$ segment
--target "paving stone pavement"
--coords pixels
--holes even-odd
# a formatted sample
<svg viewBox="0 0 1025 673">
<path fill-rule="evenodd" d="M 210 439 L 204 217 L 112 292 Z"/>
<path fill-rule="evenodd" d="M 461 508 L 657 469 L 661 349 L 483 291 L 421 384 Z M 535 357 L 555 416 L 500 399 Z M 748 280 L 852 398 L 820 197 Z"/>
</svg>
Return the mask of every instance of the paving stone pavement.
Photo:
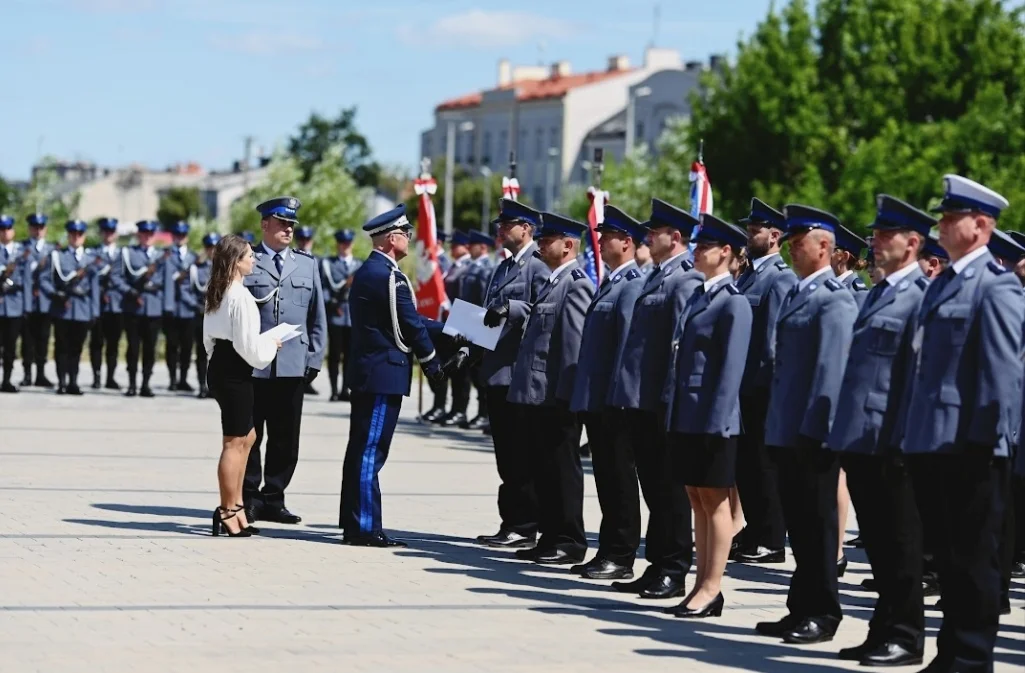
<svg viewBox="0 0 1025 673">
<path fill-rule="evenodd" d="M 0 672 L 73 671 L 107 672 L 264 670 L 313 671 L 579 671 L 612 670 L 754 671 L 857 670 L 858 666 L 836 660 L 835 651 L 863 640 L 874 596 L 857 588 L 869 571 L 862 551 L 852 551 L 850 571 L 841 582 L 845 617 L 834 642 L 800 649 L 754 634 L 755 622 L 782 616 L 790 568 L 729 566 L 725 584 L 726 610 L 722 619 L 688 623 L 662 614 L 661 608 L 676 602 L 646 602 L 569 575 L 565 569 L 541 568 L 471 544 L 472 537 L 496 529 L 496 474 L 489 442 L 477 433 L 425 429 L 415 423 L 416 399 L 407 400 L 389 461 L 381 476 L 387 530 L 410 543 L 405 551 L 342 547 L 336 526 L 342 463 L 348 428 L 348 406 L 307 397 L 299 466 L 288 493 L 288 506 L 305 518 L 300 526 L 261 524 L 266 534 L 249 540 L 210 536 L 210 512 L 217 503 L 215 469 L 220 440 L 216 403 L 158 391 L 158 399 L 128 399 L 103 391 L 75 399 L 33 389 L 0 397 Z M 1021 670 L 1025 662 L 1025 582 L 1014 585 L 1014 615 L 1003 619 L 997 671 Z M 585 517 L 594 550 L 600 516 L 593 480 L 588 476 Z M 927 612 L 931 636 L 939 625 L 939 612 Z M 927 659 L 935 653 L 934 637 L 929 637 Z"/>
</svg>

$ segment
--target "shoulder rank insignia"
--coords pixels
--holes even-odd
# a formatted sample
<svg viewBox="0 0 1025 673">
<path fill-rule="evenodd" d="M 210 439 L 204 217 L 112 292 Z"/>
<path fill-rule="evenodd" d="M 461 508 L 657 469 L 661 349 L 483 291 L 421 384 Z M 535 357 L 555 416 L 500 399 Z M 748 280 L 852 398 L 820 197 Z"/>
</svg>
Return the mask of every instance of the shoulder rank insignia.
<svg viewBox="0 0 1025 673">
<path fill-rule="evenodd" d="M 868 289 L 864 282 L 860 278 L 856 278 L 852 284 L 854 288 L 860 291 L 867 291 Z"/>
<path fill-rule="evenodd" d="M 576 268 L 571 273 L 571 277 L 575 280 L 580 280 L 587 277 L 586 273 L 582 269 Z"/>
<path fill-rule="evenodd" d="M 836 291 L 844 288 L 843 284 L 835 278 L 830 278 L 825 281 L 824 284 L 829 290 Z"/>
<path fill-rule="evenodd" d="M 774 263 L 774 266 L 781 271 L 786 270 L 789 268 L 787 264 L 782 260 L 778 260 L 778 261 Z M 763 267 L 764 269 L 764 264 Z"/>
<path fill-rule="evenodd" d="M 731 283 L 725 286 L 726 291 L 731 295 L 735 295 L 742 294 L 741 290 L 738 289 L 735 284 Z"/>
<path fill-rule="evenodd" d="M 625 275 L 626 280 L 633 280 L 642 276 L 638 269 L 630 269 Z"/>
<path fill-rule="evenodd" d="M 693 270 L 694 266 L 692 262 L 688 260 L 683 260 L 680 266 L 683 271 L 688 271 Z"/>
<path fill-rule="evenodd" d="M 990 261 L 987 266 L 994 274 L 999 275 L 1007 272 L 1007 270 L 1001 265 L 994 261 Z M 970 267 L 970 268 L 965 270 L 965 278 L 971 278 L 974 273 L 974 269 Z M 970 276 L 969 272 L 973 272 Z"/>
<path fill-rule="evenodd" d="M 915 283 L 920 289 L 925 290 L 928 288 L 930 282 L 928 278 L 924 276 L 922 276 L 916 280 Z"/>
<path fill-rule="evenodd" d="M 307 257 L 312 259 L 313 255 L 309 252 L 304 250 L 298 249 L 293 251 L 293 252 Z"/>
</svg>

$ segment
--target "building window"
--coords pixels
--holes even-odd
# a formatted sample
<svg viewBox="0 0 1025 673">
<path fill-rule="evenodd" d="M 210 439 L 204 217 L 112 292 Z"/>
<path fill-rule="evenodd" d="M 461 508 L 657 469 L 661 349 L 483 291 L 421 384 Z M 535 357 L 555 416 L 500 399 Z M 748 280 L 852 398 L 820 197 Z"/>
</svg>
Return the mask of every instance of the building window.
<svg viewBox="0 0 1025 673">
<path fill-rule="evenodd" d="M 503 162 L 507 159 L 509 147 L 508 146 L 508 131 L 502 130 L 499 135 L 499 147 L 495 158 L 497 162 Z"/>
<path fill-rule="evenodd" d="M 535 185 L 532 198 L 534 202 L 533 206 L 538 209 L 542 209 L 547 207 L 544 201 L 544 187 L 541 185 Z"/>
<path fill-rule="evenodd" d="M 544 140 L 544 134 L 543 129 L 539 128 L 536 130 L 535 145 L 535 159 L 543 159 L 545 155 L 543 144 Z"/>
<path fill-rule="evenodd" d="M 558 127 L 553 127 L 550 129 L 549 148 L 560 149 L 559 136 L 559 131 Z"/>
<path fill-rule="evenodd" d="M 483 147 L 481 157 L 481 165 L 489 165 L 493 156 L 492 154 L 491 139 L 491 131 L 485 131 L 483 135 Z"/>
<path fill-rule="evenodd" d="M 526 157 L 527 134 L 527 130 L 520 130 L 519 135 L 517 149 L 517 156 L 520 161 Z"/>
<path fill-rule="evenodd" d="M 645 141 L 644 130 L 644 122 L 637 122 L 635 132 L 635 143 L 641 143 Z"/>
</svg>

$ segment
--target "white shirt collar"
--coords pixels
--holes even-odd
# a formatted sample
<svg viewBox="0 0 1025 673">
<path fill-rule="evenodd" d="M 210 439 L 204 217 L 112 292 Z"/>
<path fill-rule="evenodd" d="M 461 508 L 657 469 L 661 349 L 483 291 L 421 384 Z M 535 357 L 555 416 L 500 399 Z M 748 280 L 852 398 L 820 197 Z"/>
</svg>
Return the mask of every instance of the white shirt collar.
<svg viewBox="0 0 1025 673">
<path fill-rule="evenodd" d="M 376 249 L 371 251 L 381 256 L 390 263 L 393 267 L 398 268 L 398 264 L 397 261 L 388 255 Z"/>
<path fill-rule="evenodd" d="M 279 254 L 283 256 L 286 250 L 282 250 L 280 253 L 276 252 L 267 246 L 267 245 L 264 241 L 261 245 L 265 253 L 269 255 L 273 258 L 274 256 Z"/>
<path fill-rule="evenodd" d="M 573 264 L 577 262 L 576 258 L 571 258 L 570 260 L 564 263 L 557 268 L 551 273 L 549 278 L 549 282 L 554 282 L 559 275 L 568 267 Z"/>
<path fill-rule="evenodd" d="M 454 264 L 460 265 L 463 263 L 472 259 L 469 253 L 467 253 L 462 256 L 454 260 Z"/>
<path fill-rule="evenodd" d="M 352 262 L 354 258 L 352 254 L 350 253 L 348 254 L 339 256 L 339 259 L 346 262 Z"/>
<path fill-rule="evenodd" d="M 703 285 L 704 285 L 704 291 L 707 293 L 716 285 L 722 280 L 730 275 L 729 270 L 705 281 Z"/>
<path fill-rule="evenodd" d="M 952 263 L 952 265 L 955 274 L 959 274 L 969 265 L 988 251 L 988 247 L 984 245 L 969 253 L 957 261 Z"/>
<path fill-rule="evenodd" d="M 658 265 L 660 269 L 664 269 L 668 266 L 674 261 L 689 252 L 685 248 L 685 250 L 677 254 Z"/>
<path fill-rule="evenodd" d="M 919 266 L 916 259 L 900 269 L 885 277 L 888 287 L 886 291 L 895 286 L 910 274 Z"/>
<path fill-rule="evenodd" d="M 636 265 L 636 262 L 633 260 L 629 260 L 621 265 L 611 272 L 608 276 L 610 278 L 615 278 L 626 270 L 630 265 Z"/>
<path fill-rule="evenodd" d="M 853 270 L 849 270 L 845 272 L 837 277 L 837 280 L 842 282 L 843 281 L 847 278 L 855 273 Z"/>
<path fill-rule="evenodd" d="M 187 255 L 188 251 L 187 245 L 180 245 L 178 251 L 180 256 L 183 258 Z"/>
<path fill-rule="evenodd" d="M 117 243 L 111 243 L 109 244 L 104 246 L 104 250 L 109 254 L 116 252 L 117 247 Z"/>
<path fill-rule="evenodd" d="M 33 240 L 33 246 L 37 252 L 38 251 L 41 250 L 46 240 L 39 238 Z"/>
<path fill-rule="evenodd" d="M 532 241 L 526 245 L 518 252 L 513 256 L 514 262 L 519 263 L 524 255 L 533 247 L 533 241 Z"/>
<path fill-rule="evenodd" d="M 827 265 L 806 277 L 800 280 L 798 285 L 799 291 L 803 291 L 805 289 L 817 278 L 827 272 L 831 272 L 832 270 L 830 266 Z"/>
<path fill-rule="evenodd" d="M 756 271 L 763 265 L 775 257 L 779 257 L 779 253 L 771 253 L 758 258 L 751 261 L 753 269 Z"/>
</svg>

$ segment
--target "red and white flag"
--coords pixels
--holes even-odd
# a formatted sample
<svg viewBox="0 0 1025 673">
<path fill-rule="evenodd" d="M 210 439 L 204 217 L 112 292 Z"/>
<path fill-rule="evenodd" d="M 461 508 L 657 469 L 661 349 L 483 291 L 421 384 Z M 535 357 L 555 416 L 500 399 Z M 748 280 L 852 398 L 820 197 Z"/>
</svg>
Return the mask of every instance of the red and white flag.
<svg viewBox="0 0 1025 673">
<path fill-rule="evenodd" d="M 414 191 L 419 197 L 419 212 L 417 226 L 416 250 L 418 255 L 417 264 L 417 285 L 416 296 L 418 312 L 426 317 L 437 320 L 441 318 L 442 312 L 448 301 L 445 291 L 443 277 L 438 263 L 437 246 L 438 241 L 435 211 L 431 197 L 437 190 L 437 182 L 425 171 L 420 177 L 414 180 Z"/>
<path fill-rule="evenodd" d="M 583 250 L 585 265 L 585 271 L 597 288 L 603 280 L 604 270 L 598 240 L 597 226 L 604 222 L 604 209 L 609 197 L 608 192 L 592 186 L 588 190 L 588 197 L 590 201 L 590 206 L 588 212 L 588 231 L 585 235 Z"/>
<path fill-rule="evenodd" d="M 502 198 L 514 201 L 518 201 L 518 197 L 520 192 L 520 186 L 517 177 L 503 176 L 502 183 Z M 498 248 L 498 256 L 502 261 L 512 256 L 512 253 L 499 243 Z"/>
<path fill-rule="evenodd" d="M 698 219 L 702 213 L 713 214 L 713 195 L 707 172 L 704 163 L 700 158 L 692 164 L 689 180 L 691 184 L 690 196 L 691 202 L 691 214 Z"/>
</svg>

